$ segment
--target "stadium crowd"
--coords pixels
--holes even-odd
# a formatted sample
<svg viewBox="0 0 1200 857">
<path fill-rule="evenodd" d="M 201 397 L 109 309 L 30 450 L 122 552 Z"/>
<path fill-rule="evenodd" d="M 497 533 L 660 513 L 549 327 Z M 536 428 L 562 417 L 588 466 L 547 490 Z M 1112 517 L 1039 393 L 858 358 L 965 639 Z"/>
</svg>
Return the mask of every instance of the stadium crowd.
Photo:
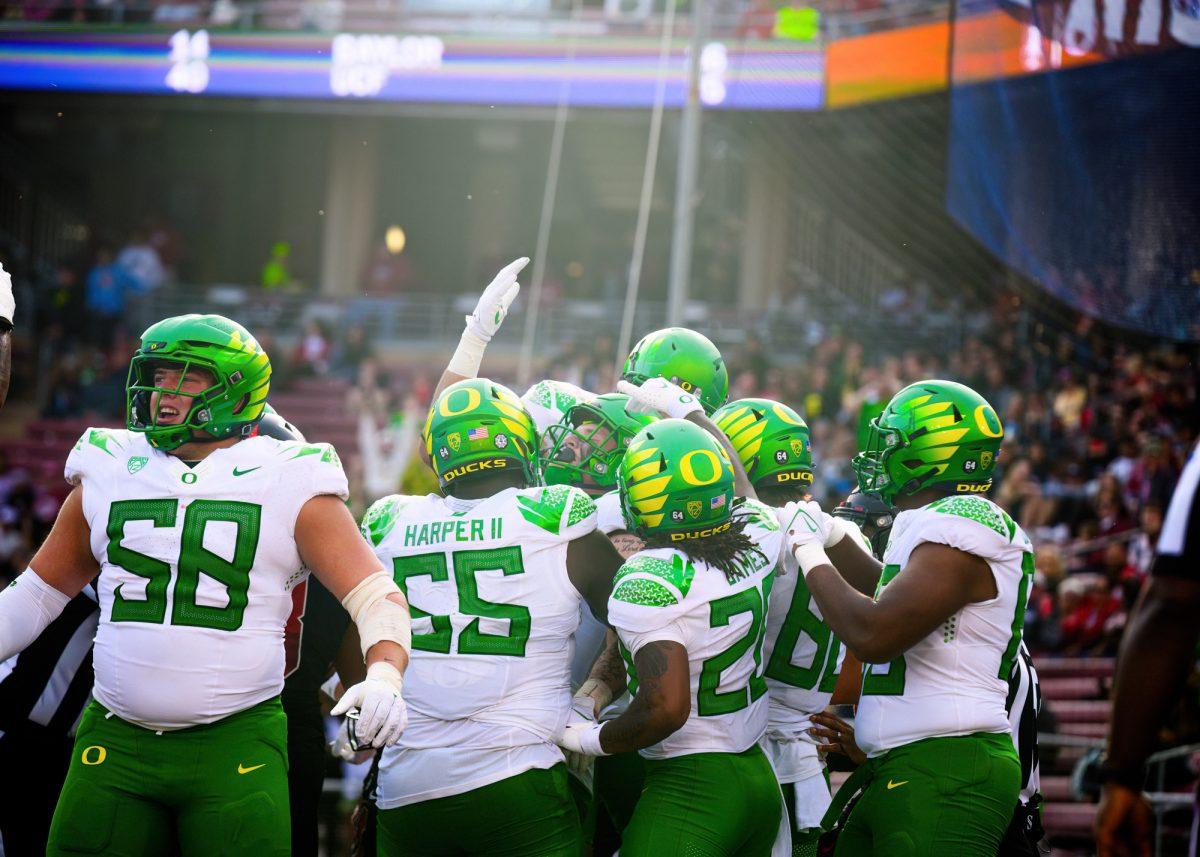
<svg viewBox="0 0 1200 857">
<path fill-rule="evenodd" d="M 1197 382 L 1185 351 L 1168 345 L 1140 345 L 1078 315 L 1071 324 L 1050 324 L 1010 293 L 1002 293 L 971 329 L 992 331 L 989 336 L 970 336 L 956 349 L 911 348 L 876 357 L 852 331 L 849 319 L 824 319 L 815 342 L 799 365 L 773 356 L 772 343 L 751 335 L 728 353 L 732 399 L 761 395 L 793 404 L 812 426 L 818 499 L 829 509 L 853 490 L 850 462 L 867 423 L 909 379 L 924 377 L 952 377 L 984 392 L 1005 421 L 1005 448 L 993 497 L 1021 523 L 1038 544 L 1038 579 L 1027 611 L 1026 638 L 1034 652 L 1113 655 L 1129 608 L 1146 574 L 1167 501 L 1194 437 Z M 346 457 L 354 495 L 364 505 L 402 485 L 404 492 L 428 492 L 435 484 L 415 456 L 417 427 L 435 381 L 427 367 L 385 365 L 362 324 L 310 322 L 285 346 L 269 333 L 261 336 L 263 347 L 276 356 L 276 390 L 284 391 L 300 377 L 325 376 L 345 381 L 347 409 L 356 423 L 359 452 Z M 135 334 L 93 304 L 84 289 L 65 271 L 59 284 L 45 294 L 36 341 L 38 376 L 51 379 L 37 408 L 44 418 L 94 417 L 115 425 L 123 412 L 123 385 Z M 0 578 L 22 569 L 57 511 L 57 500 L 20 464 L 0 456 Z M 562 341 L 537 370 L 591 390 L 613 390 L 614 339 L 602 333 L 587 343 Z M 102 258 L 81 281 L 95 280 L 99 269 L 118 280 L 135 276 Z M 65 312 L 90 313 L 93 323 L 69 326 L 63 323 Z M 145 256 L 126 247 L 116 259 Z"/>
</svg>

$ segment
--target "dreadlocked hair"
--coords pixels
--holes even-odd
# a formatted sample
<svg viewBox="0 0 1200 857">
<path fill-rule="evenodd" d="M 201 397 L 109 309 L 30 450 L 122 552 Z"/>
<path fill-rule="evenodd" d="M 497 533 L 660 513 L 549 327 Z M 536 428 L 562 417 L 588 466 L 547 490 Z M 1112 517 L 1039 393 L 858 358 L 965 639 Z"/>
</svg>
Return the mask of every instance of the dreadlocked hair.
<svg viewBox="0 0 1200 857">
<path fill-rule="evenodd" d="M 744 530 L 751 520 L 742 516 L 735 516 L 727 530 L 707 537 L 672 541 L 668 535 L 652 534 L 645 539 L 646 548 L 669 548 L 681 551 L 690 559 L 702 561 L 724 573 L 728 582 L 732 584 L 751 575 L 757 569 L 768 562 L 765 555 Z"/>
</svg>

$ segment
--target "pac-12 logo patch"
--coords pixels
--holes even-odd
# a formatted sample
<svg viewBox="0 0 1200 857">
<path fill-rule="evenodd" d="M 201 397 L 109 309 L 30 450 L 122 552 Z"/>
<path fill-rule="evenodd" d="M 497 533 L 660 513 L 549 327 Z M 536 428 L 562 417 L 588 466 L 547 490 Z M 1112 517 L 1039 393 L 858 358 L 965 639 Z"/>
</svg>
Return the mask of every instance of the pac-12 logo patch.
<svg viewBox="0 0 1200 857">
<path fill-rule="evenodd" d="M 698 518 L 703 510 L 703 504 L 699 501 L 687 501 L 686 508 L 687 514 L 694 519 Z"/>
<path fill-rule="evenodd" d="M 135 474 L 141 470 L 148 462 L 148 458 L 144 456 L 131 456 L 127 462 L 127 469 L 130 474 Z"/>
</svg>

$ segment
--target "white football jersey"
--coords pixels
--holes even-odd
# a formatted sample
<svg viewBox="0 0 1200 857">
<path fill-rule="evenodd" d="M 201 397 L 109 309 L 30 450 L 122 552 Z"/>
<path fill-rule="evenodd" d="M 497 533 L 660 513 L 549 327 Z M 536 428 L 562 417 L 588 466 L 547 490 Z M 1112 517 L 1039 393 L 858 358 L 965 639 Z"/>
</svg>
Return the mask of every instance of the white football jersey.
<svg viewBox="0 0 1200 857">
<path fill-rule="evenodd" d="M 469 791 L 535 768 L 548 768 L 564 759 L 553 739 L 565 725 L 571 706 L 569 671 L 583 599 L 567 577 L 567 544 L 596 529 L 595 504 L 581 491 L 568 485 L 505 490 L 489 498 L 473 501 L 437 496 L 384 498 L 372 506 L 363 521 L 363 532 L 410 602 L 413 628 L 413 652 L 404 682 L 410 721 L 398 744 L 384 752 L 379 781 L 379 806 L 390 808 Z"/>
<path fill-rule="evenodd" d="M 829 705 L 845 654 L 845 648 L 824 621 L 819 607 L 809 592 L 794 555 L 785 549 L 776 572 L 768 614 L 765 653 L 767 665 L 765 675 L 770 693 L 770 728 L 789 737 L 807 737 L 810 714 L 824 711 Z M 763 506 L 768 515 L 774 511 Z"/>
<path fill-rule="evenodd" d="M 534 384 L 521 398 L 523 404 L 533 419 L 539 436 L 545 433 L 547 428 L 559 422 L 574 405 L 593 399 L 594 395 L 571 383 L 552 380 L 543 380 Z"/>
<path fill-rule="evenodd" d="M 598 517 L 597 528 L 607 535 L 615 532 L 626 531 L 627 527 L 621 507 L 619 492 L 615 490 L 603 495 L 596 499 Z"/>
<path fill-rule="evenodd" d="M 120 718 L 155 730 L 172 730 L 216 721 L 280 694 L 284 678 L 284 627 L 293 608 L 291 589 L 306 576 L 293 534 L 300 508 L 315 495 L 348 496 L 346 479 L 335 450 L 330 446 L 256 436 L 214 451 L 194 467 L 151 447 L 142 434 L 128 431 L 88 428 L 65 461 L 66 480 L 82 488 L 83 513 L 89 525 L 92 550 L 101 568 L 97 587 L 101 612 L 94 650 L 95 698 Z"/>
<path fill-rule="evenodd" d="M 628 669 L 630 691 L 636 698 L 637 680 L 634 658 L 643 645 L 656 641 L 674 641 L 686 647 L 689 658 L 692 709 L 684 726 L 661 742 L 640 751 L 646 758 L 665 758 L 704 752 L 743 752 L 759 740 L 767 726 L 768 710 L 763 654 L 767 607 L 775 568 L 782 546 L 782 535 L 773 515 L 762 515 L 745 529 L 762 553 L 753 555 L 741 578 L 730 582 L 723 572 L 670 548 L 645 549 L 628 560 L 617 574 L 608 608 L 610 624 L 617 630 Z"/>
<path fill-rule="evenodd" d="M 1005 705 L 1009 678 L 1021 642 L 1025 605 L 1035 568 L 1030 540 L 1010 516 L 991 501 L 981 496 L 959 495 L 945 497 L 919 509 L 898 513 L 888 541 L 878 592 L 903 571 L 913 550 L 926 541 L 946 545 L 986 560 L 995 578 L 997 597 L 968 605 L 903 654 L 887 664 L 865 664 L 862 694 L 855 722 L 856 742 L 873 758 L 890 749 L 929 737 L 1008 732 L 1010 728 Z"/>
</svg>

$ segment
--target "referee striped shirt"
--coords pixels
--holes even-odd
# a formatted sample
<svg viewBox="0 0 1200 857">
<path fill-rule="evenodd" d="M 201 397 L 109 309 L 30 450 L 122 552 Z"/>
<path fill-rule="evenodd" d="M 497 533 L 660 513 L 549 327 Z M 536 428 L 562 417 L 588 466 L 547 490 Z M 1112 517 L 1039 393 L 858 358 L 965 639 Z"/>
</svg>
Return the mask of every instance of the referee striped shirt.
<svg viewBox="0 0 1200 857">
<path fill-rule="evenodd" d="M 99 609 L 94 588 L 90 585 L 66 605 L 62 613 L 26 649 L 0 664 L 0 733 L 15 729 L 24 721 L 31 721 L 66 736 L 73 731 L 90 697 L 93 683 L 92 648 L 99 617 Z"/>
</svg>

